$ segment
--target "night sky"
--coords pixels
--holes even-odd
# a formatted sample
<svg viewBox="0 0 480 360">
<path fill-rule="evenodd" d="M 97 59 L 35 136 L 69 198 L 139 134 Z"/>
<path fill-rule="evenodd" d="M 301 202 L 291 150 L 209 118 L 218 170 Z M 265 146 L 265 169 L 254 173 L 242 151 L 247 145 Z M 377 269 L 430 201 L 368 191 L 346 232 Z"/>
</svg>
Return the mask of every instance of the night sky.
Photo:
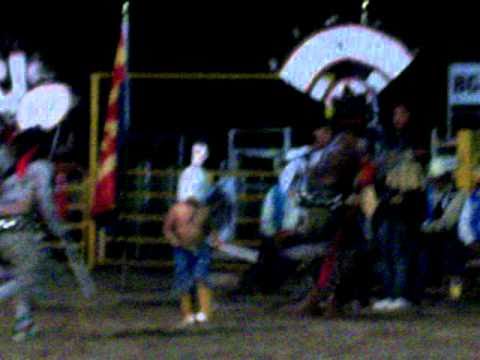
<svg viewBox="0 0 480 360">
<path fill-rule="evenodd" d="M 234 2 L 217 7 L 180 2 L 175 6 L 157 5 L 161 1 L 131 0 L 131 71 L 174 72 L 204 71 L 227 72 L 270 72 L 269 62 L 273 57 L 282 63 L 291 51 L 304 37 L 321 28 L 330 16 L 338 14 L 342 22 L 359 20 L 361 0 L 276 3 L 261 8 L 254 3 Z M 140 82 L 132 84 L 132 120 L 140 138 L 147 128 L 151 142 L 155 141 L 155 136 L 172 132 L 182 132 L 211 141 L 222 137 L 228 127 L 292 126 L 306 132 L 316 124 L 321 114 L 319 105 L 283 84 L 233 84 L 228 83 L 204 84 Z M 81 101 L 65 125 L 66 133 L 75 131 L 78 149 L 85 142 L 88 127 L 89 73 L 96 71 L 111 71 L 120 25 L 121 0 L 99 0 L 95 1 L 71 1 L 15 2 L 2 8 L 0 26 L 0 51 L 4 53 L 15 46 L 40 54 L 46 63 L 56 72 L 58 79 L 71 85 Z M 399 99 L 410 102 L 421 129 L 444 121 L 447 67 L 451 61 L 474 60 L 480 58 L 480 34 L 474 12 L 460 1 L 432 6 L 429 1 L 404 1 L 370 0 L 370 20 L 382 22 L 379 28 L 403 40 L 410 48 L 419 50 L 418 56 L 410 68 L 386 90 L 381 99 L 385 107 Z M 300 37 L 294 35 L 293 28 L 298 28 Z"/>
</svg>

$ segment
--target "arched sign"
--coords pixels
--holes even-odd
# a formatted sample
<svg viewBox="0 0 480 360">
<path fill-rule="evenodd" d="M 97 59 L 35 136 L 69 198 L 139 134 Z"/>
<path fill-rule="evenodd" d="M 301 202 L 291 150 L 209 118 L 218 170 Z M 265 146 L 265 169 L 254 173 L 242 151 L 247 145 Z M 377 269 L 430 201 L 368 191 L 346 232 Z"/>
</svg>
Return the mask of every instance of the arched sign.
<svg viewBox="0 0 480 360">
<path fill-rule="evenodd" d="M 394 79 L 404 71 L 412 61 L 414 57 L 404 44 L 392 37 L 377 30 L 359 24 L 346 24 L 329 28 L 318 32 L 309 37 L 297 47 L 289 57 L 281 69 L 279 75 L 284 81 L 303 93 L 307 93 L 316 100 L 325 101 L 330 93 L 334 96 L 341 95 L 346 88 L 357 94 L 372 91 L 378 94 Z M 363 70 L 336 74 L 336 70 L 341 65 L 346 63 L 354 64 Z M 343 81 L 346 77 L 349 81 Z"/>
</svg>

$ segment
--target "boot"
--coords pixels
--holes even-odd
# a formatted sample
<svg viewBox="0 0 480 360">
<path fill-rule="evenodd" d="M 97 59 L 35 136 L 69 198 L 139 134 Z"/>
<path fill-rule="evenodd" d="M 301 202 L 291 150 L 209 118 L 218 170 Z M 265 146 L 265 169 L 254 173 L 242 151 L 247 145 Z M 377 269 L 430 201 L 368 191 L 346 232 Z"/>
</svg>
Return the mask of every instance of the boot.
<svg viewBox="0 0 480 360">
<path fill-rule="evenodd" d="M 15 342 L 19 342 L 27 340 L 35 336 L 37 332 L 37 329 L 34 323 L 33 319 L 31 315 L 30 303 L 25 299 L 21 299 L 17 302 L 16 309 L 15 324 L 14 326 L 12 338 Z"/>
<path fill-rule="evenodd" d="M 297 304 L 294 305 L 291 309 L 292 312 L 297 315 L 316 315 L 319 311 L 319 303 L 321 298 L 319 289 L 315 286 L 307 295 L 304 299 Z"/>
<path fill-rule="evenodd" d="M 327 301 L 325 310 L 324 315 L 325 318 L 333 318 L 337 317 L 338 313 L 337 303 L 335 295 L 331 294 L 333 295 L 330 295 Z"/>
</svg>

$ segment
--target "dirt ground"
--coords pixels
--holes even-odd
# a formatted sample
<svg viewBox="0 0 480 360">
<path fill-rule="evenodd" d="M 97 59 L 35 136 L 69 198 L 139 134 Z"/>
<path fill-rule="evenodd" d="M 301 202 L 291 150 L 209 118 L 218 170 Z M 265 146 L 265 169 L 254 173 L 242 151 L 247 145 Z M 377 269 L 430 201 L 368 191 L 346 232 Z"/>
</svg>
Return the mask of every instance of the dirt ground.
<svg viewBox="0 0 480 360">
<path fill-rule="evenodd" d="M 69 280 L 63 287 L 51 290 L 51 297 L 38 301 L 35 317 L 42 330 L 37 338 L 21 344 L 14 343 L 10 339 L 12 320 L 11 306 L 4 304 L 0 310 L 0 359 L 232 359 L 454 359 L 469 359 L 480 358 L 480 301 L 470 300 L 462 305 L 452 306 L 444 303 L 426 307 L 422 315 L 415 312 L 398 315 L 375 315 L 367 312 L 356 318 L 346 316 L 333 320 L 318 318 L 301 318 L 286 314 L 280 307 L 281 298 L 273 296 L 251 296 L 233 299 L 218 294 L 216 304 L 216 318 L 209 326 L 193 328 L 187 331 L 174 330 L 178 319 L 178 311 L 174 302 L 166 296 L 165 284 L 155 275 L 141 275 L 129 276 L 128 283 L 138 285 L 126 291 L 120 291 L 117 273 L 95 273 L 100 290 L 96 301 L 87 303 Z"/>
</svg>

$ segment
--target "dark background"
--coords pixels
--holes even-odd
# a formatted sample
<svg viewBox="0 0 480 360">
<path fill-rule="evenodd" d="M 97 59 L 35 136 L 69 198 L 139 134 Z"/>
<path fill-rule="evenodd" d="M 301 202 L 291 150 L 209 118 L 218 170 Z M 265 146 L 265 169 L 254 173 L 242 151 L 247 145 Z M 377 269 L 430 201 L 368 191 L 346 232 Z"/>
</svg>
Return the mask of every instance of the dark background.
<svg viewBox="0 0 480 360">
<path fill-rule="evenodd" d="M 293 48 L 305 37 L 323 27 L 326 19 L 338 13 L 341 22 L 360 20 L 361 0 L 345 0 L 309 2 L 274 3 L 261 7 L 254 3 L 236 2 L 220 5 L 192 5 L 184 1 L 168 6 L 158 1 L 131 0 L 131 33 L 130 70 L 137 72 L 268 72 L 270 59 L 275 58 L 281 64 Z M 310 130 L 322 120 L 322 110 L 320 105 L 280 82 L 237 82 L 153 81 L 132 81 L 132 146 L 134 154 L 146 153 L 160 159 L 168 151 L 161 146 L 161 141 L 172 133 L 186 133 L 191 141 L 202 138 L 211 144 L 213 152 L 224 154 L 226 141 L 225 130 L 232 127 L 251 127 L 292 126 L 297 132 L 296 143 L 307 141 Z M 56 72 L 58 80 L 71 84 L 80 101 L 63 127 L 62 140 L 70 133 L 75 133 L 75 147 L 69 157 L 86 164 L 89 120 L 89 74 L 96 71 L 111 71 L 120 28 L 121 0 L 60 2 L 47 1 L 32 3 L 28 1 L 2 4 L 0 10 L 0 51 L 4 54 L 16 46 L 39 55 Z M 450 62 L 480 59 L 479 20 L 473 4 L 459 1 L 442 4 L 431 2 L 370 0 L 370 18 L 372 23 L 380 21 L 379 28 L 401 39 L 411 48 L 419 51 L 414 63 L 381 95 L 382 116 L 387 119 L 392 102 L 406 101 L 412 109 L 418 129 L 425 132 L 434 125 L 443 125 L 445 121 L 447 67 Z M 108 82 L 104 83 L 103 95 L 108 93 Z M 294 36 L 293 28 L 299 29 L 300 36 Z"/>
</svg>

